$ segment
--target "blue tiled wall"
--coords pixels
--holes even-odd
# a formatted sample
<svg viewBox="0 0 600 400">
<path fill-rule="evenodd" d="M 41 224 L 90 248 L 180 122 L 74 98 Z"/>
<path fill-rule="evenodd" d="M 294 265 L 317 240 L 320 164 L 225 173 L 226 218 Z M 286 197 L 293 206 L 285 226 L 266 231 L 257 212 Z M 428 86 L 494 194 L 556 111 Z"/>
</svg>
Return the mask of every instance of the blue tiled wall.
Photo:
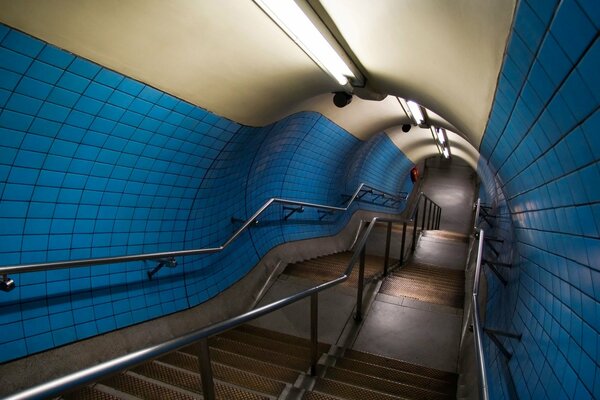
<svg viewBox="0 0 600 400">
<path fill-rule="evenodd" d="M 523 341 L 505 340 L 515 355 L 507 365 L 520 398 L 600 398 L 600 136 L 600 43 L 598 36 L 600 25 L 600 8 L 597 1 L 583 0 L 544 1 L 522 0 L 519 4 L 491 115 L 481 146 L 483 161 L 492 171 L 499 188 L 495 195 L 505 199 L 489 199 L 507 207 L 499 213 L 509 213 L 514 227 L 514 269 L 507 273 L 509 286 L 497 288 L 495 277 L 488 277 L 494 294 L 488 305 L 488 324 L 523 333 Z M 507 398 L 505 386 L 495 381 L 491 386 L 493 398 Z M 502 377 L 501 364 L 493 362 L 493 376 Z M 492 360 L 496 359 L 494 345 L 487 345 Z"/>
<path fill-rule="evenodd" d="M 397 193 L 405 183 L 409 165 L 404 156 L 383 133 L 365 144 L 317 113 L 300 113 L 263 128 L 243 127 L 134 80 L 0 25 L 0 265 L 7 265 L 219 246 L 240 226 L 230 218 L 246 219 L 271 196 L 331 204 L 341 204 L 342 195 L 353 191 L 360 181 Z M 152 281 L 145 274 L 156 265 L 151 261 L 39 272 L 12 276 L 19 286 L 10 293 L 0 293 L 0 362 L 30 354 L 178 311 L 202 303 L 236 282 L 272 247 L 287 241 L 333 234 L 341 229 L 350 215 L 331 215 L 319 222 L 319 214 L 310 209 L 283 222 L 284 209 L 276 206 L 222 253 L 178 259 L 178 268 L 163 268 Z M 361 168 L 349 168 L 357 156 Z M 359 207 L 372 208 L 367 202 Z"/>
</svg>

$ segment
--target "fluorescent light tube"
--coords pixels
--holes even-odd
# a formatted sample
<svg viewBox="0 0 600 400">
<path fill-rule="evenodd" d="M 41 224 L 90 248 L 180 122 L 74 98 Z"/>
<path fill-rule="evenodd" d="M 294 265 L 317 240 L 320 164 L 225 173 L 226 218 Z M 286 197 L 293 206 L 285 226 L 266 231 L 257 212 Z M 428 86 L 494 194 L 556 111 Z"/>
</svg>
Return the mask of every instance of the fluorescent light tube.
<svg viewBox="0 0 600 400">
<path fill-rule="evenodd" d="M 424 117 L 419 105 L 412 101 L 410 100 L 406 102 L 414 119 L 417 124 L 417 125 L 421 125 L 424 121 Z"/>
<path fill-rule="evenodd" d="M 437 137 L 440 144 L 443 145 L 444 145 L 445 141 L 445 131 L 444 133 L 443 129 L 436 129 L 437 133 Z"/>
<path fill-rule="evenodd" d="M 356 78 L 351 70 L 297 4 L 292 0 L 254 0 L 254 2 L 296 42 L 322 69 L 330 74 L 342 86 L 348 83 L 348 78 Z"/>
<path fill-rule="evenodd" d="M 449 151 L 447 147 L 444 147 L 443 154 L 446 159 L 450 158 L 449 157 Z"/>
</svg>

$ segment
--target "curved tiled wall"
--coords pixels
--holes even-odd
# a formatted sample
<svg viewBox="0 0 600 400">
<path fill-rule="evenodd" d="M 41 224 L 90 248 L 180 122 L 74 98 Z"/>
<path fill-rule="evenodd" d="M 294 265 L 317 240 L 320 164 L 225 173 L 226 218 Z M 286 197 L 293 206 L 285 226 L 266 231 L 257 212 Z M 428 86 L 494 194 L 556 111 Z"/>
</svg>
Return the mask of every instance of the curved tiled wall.
<svg viewBox="0 0 600 400">
<path fill-rule="evenodd" d="M 155 89 L 0 25 L 0 265 L 7 265 L 174 250 L 221 245 L 239 225 L 230 218 L 247 218 L 271 196 L 338 205 L 362 181 L 392 193 L 407 189 L 408 160 L 383 133 L 365 144 L 317 113 L 299 113 L 262 129 L 241 126 Z M 342 228 L 351 213 L 323 217 L 309 209 L 282 222 L 283 208 L 277 205 L 261 218 L 260 222 L 221 253 L 200 257 L 181 258 L 177 269 L 163 268 L 151 282 L 145 274 L 156 263 L 139 262 L 14 275 L 18 287 L 10 293 L 0 293 L 0 362 L 10 360 L 194 306 L 214 296 L 241 278 L 272 247 L 288 241 L 334 234 Z M 357 168 L 349 168 L 356 157 L 366 162 Z M 366 202 L 357 207 L 374 208 Z"/>
<path fill-rule="evenodd" d="M 504 288 L 493 275 L 489 274 L 490 294 L 486 325 L 524 334 L 522 340 L 502 339 L 514 355 L 507 365 L 520 398 L 600 398 L 600 163 L 600 43 L 598 36 L 600 25 L 600 8 L 597 1 L 544 1 L 522 0 L 519 4 L 492 111 L 481 146 L 482 162 L 489 166 L 499 186 L 496 197 L 488 200 L 498 203 L 500 216 L 510 215 L 514 229 L 514 269 L 504 272 L 510 283 Z M 495 346 L 486 340 L 487 353 L 490 357 L 492 398 L 509 398 L 510 382 L 503 359 Z M 508 220 L 496 222 L 499 235 L 512 235 Z M 486 190 L 493 197 L 496 190 Z"/>
</svg>

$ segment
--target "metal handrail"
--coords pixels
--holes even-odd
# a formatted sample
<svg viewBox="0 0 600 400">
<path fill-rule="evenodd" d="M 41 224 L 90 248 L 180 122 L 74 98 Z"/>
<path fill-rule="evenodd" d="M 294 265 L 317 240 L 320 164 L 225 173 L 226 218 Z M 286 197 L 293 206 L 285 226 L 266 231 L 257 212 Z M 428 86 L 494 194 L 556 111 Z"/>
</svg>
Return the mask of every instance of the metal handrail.
<svg viewBox="0 0 600 400">
<path fill-rule="evenodd" d="M 488 400 L 489 396 L 487 380 L 487 374 L 485 364 L 485 355 L 484 355 L 482 339 L 483 335 L 483 329 L 481 325 L 478 300 L 483 249 L 484 239 L 484 230 L 480 228 L 478 235 L 478 249 L 472 297 L 473 306 L 472 311 L 473 328 L 474 336 L 474 341 L 476 352 L 476 357 L 478 365 L 478 370 L 480 382 L 480 398 L 483 400 Z"/>
<path fill-rule="evenodd" d="M 369 223 L 352 256 L 344 273 L 333 280 L 320 284 L 256 309 L 200 329 L 183 336 L 113 359 L 97 365 L 34 387 L 7 397 L 7 400 L 40 399 L 57 395 L 66 391 L 99 379 L 109 374 L 115 373 L 167 353 L 203 340 L 207 338 L 238 326 L 282 308 L 310 296 L 312 298 L 320 292 L 342 283 L 348 279 L 352 272 L 356 262 L 364 251 L 365 246 L 373 228 L 377 222 L 406 223 L 404 219 L 390 219 L 373 217 Z"/>
<path fill-rule="evenodd" d="M 145 253 L 133 255 L 94 258 L 18 265 L 6 266 L 0 267 L 0 275 L 40 271 L 109 264 L 123 262 L 164 259 L 172 257 L 188 256 L 220 252 L 230 245 L 236 239 L 247 229 L 254 224 L 258 217 L 261 215 L 273 204 L 293 205 L 303 207 L 307 207 L 331 211 L 347 211 L 352 203 L 354 202 L 361 191 L 366 190 L 401 200 L 406 200 L 406 194 L 404 193 L 400 196 L 395 195 L 385 192 L 363 183 L 361 183 L 358 187 L 345 206 L 332 206 L 314 203 L 278 198 L 271 198 L 264 203 L 254 214 L 241 225 L 225 243 L 217 247 L 150 253 Z"/>
</svg>

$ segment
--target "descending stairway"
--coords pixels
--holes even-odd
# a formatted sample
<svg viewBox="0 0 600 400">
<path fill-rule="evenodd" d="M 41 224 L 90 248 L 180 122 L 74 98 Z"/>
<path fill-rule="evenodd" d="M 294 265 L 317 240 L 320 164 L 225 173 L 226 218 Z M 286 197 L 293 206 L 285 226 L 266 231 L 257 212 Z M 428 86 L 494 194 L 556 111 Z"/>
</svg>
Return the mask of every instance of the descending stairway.
<svg viewBox="0 0 600 400">
<path fill-rule="evenodd" d="M 251 326 L 245 325 L 219 335 L 209 340 L 217 398 L 231 400 L 258 400 L 294 398 L 311 400 L 370 399 L 448 399 L 453 397 L 456 389 L 456 375 L 410 364 L 400 361 L 357 351 L 347 350 L 342 358 L 328 357 L 337 361 L 332 366 L 319 365 L 320 377 L 310 378 L 306 374 L 309 369 L 309 340 Z M 63 395 L 61 399 L 69 400 L 166 399 L 201 399 L 201 383 L 199 371 L 198 346 L 192 345 L 99 381 L 94 384 Z M 319 351 L 325 355 L 331 347 L 326 344 L 319 344 Z"/>
<path fill-rule="evenodd" d="M 416 365 L 393 359 L 354 350 L 346 350 L 344 356 L 338 359 L 333 366 L 326 367 L 323 377 L 318 377 L 312 391 L 307 393 L 303 399 L 308 400 L 347 399 L 357 400 L 378 399 L 385 400 L 390 399 L 455 399 L 457 375 L 450 373 Z"/>
<path fill-rule="evenodd" d="M 353 252 L 347 251 L 302 261 L 288 265 L 283 273 L 300 278 L 308 279 L 314 282 L 325 282 L 338 277 L 345 271 L 352 256 Z M 384 259 L 385 258 L 373 255 L 367 255 L 365 261 L 365 277 L 367 280 L 382 273 L 383 269 Z M 358 276 L 358 266 L 356 265 L 349 279 L 343 283 L 344 286 L 353 287 L 357 286 Z M 390 259 L 390 265 L 396 264 L 397 260 Z"/>
</svg>

